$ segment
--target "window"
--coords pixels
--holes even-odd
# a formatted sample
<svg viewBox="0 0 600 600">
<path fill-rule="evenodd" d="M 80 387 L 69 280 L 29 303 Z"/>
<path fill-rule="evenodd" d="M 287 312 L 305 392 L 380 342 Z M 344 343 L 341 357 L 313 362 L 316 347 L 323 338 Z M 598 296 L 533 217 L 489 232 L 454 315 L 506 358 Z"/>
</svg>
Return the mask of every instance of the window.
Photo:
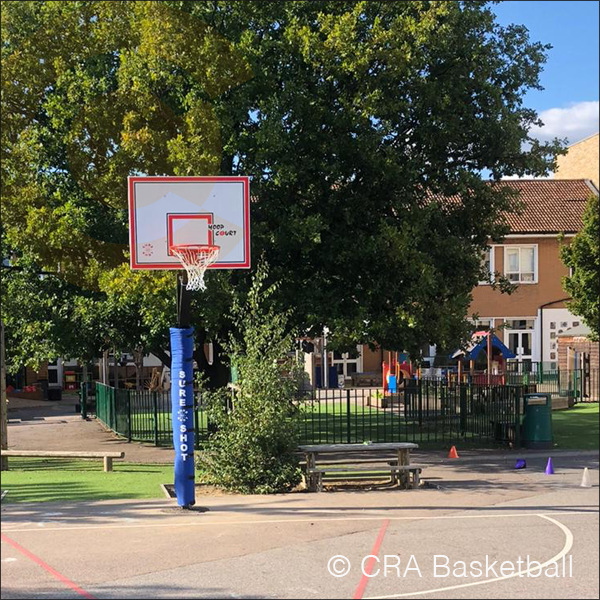
<svg viewBox="0 0 600 600">
<path fill-rule="evenodd" d="M 556 329 L 556 322 L 550 322 L 550 329 L 552 329 L 552 330 Z"/>
<path fill-rule="evenodd" d="M 535 321 L 534 319 L 508 319 L 505 321 L 506 329 L 513 330 L 525 330 L 534 329 Z"/>
<path fill-rule="evenodd" d="M 481 264 L 482 278 L 479 283 L 482 284 L 488 284 L 489 280 L 485 278 L 485 274 L 493 275 L 494 269 L 494 251 L 493 247 L 488 247 L 483 253 L 481 257 Z"/>
<path fill-rule="evenodd" d="M 510 282 L 519 283 L 535 283 L 537 279 L 536 272 L 536 246 L 506 246 L 504 260 L 504 272 Z"/>
<path fill-rule="evenodd" d="M 472 321 L 475 326 L 477 330 L 488 330 L 494 328 L 494 318 L 482 318 L 480 319 L 476 319 Z"/>
</svg>

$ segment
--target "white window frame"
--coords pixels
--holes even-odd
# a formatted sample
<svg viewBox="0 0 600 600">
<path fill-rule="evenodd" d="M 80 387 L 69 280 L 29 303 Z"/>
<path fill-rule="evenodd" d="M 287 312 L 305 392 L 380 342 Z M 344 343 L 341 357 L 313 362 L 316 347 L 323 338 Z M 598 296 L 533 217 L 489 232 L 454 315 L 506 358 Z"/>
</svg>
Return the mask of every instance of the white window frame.
<svg viewBox="0 0 600 600">
<path fill-rule="evenodd" d="M 496 245 L 490 245 L 487 250 L 490 255 L 489 272 L 490 276 L 490 280 L 493 281 L 494 277 L 495 269 L 495 253 Z M 491 285 L 490 281 L 484 281 L 479 281 L 479 285 Z"/>
<path fill-rule="evenodd" d="M 502 317 L 481 317 L 477 319 L 471 319 L 472 324 L 477 328 L 484 326 L 479 323 L 484 320 L 488 320 L 490 321 L 490 325 L 489 326 L 491 330 L 495 330 L 496 321 L 500 319 L 502 319 Z"/>
<path fill-rule="evenodd" d="M 330 366 L 336 366 L 339 364 L 343 365 L 344 372 L 348 371 L 347 370 L 346 365 L 349 363 L 356 363 L 356 373 L 363 373 L 363 360 L 362 345 L 357 345 L 358 356 L 355 358 L 349 358 L 349 353 L 342 353 L 342 358 L 338 359 L 334 358 L 334 352 L 330 353 Z"/>
<path fill-rule="evenodd" d="M 510 282 L 518 285 L 537 284 L 539 280 L 538 255 L 538 244 L 528 244 L 524 245 L 520 244 L 516 245 L 504 245 L 504 268 L 503 266 L 504 276 L 508 278 L 509 274 L 507 270 L 508 262 L 508 251 L 517 249 L 519 252 L 519 280 Z M 533 267 L 534 269 L 532 281 L 525 281 L 521 279 L 522 275 L 521 264 L 521 255 L 520 251 L 523 249 L 533 249 Z"/>
</svg>

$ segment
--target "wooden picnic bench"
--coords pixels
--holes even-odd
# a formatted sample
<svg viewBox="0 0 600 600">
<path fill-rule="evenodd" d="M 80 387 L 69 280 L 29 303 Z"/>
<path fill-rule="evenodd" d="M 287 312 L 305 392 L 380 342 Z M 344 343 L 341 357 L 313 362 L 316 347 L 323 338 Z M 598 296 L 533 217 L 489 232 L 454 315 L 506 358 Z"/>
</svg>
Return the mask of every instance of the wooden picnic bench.
<svg viewBox="0 0 600 600">
<path fill-rule="evenodd" d="M 40 457 L 63 458 L 82 458 L 86 459 L 95 458 L 102 458 L 104 462 L 104 471 L 109 472 L 113 470 L 113 459 L 120 459 L 124 458 L 124 452 L 113 452 L 65 451 L 45 451 L 13 450 L 1 450 L 1 456 L 12 457 Z"/>
<path fill-rule="evenodd" d="M 375 471 L 389 472 L 393 483 L 399 483 L 400 487 L 405 488 L 409 487 L 418 488 L 422 466 L 410 464 L 410 451 L 419 447 L 415 443 L 372 443 L 370 444 L 329 444 L 303 445 L 298 448 L 305 455 L 305 474 L 308 489 L 312 491 L 323 491 L 323 475 L 327 473 L 338 474 L 357 474 Z M 360 461 L 353 457 L 344 456 L 339 460 L 339 455 L 345 455 L 358 453 L 362 455 L 375 454 L 381 456 L 375 462 L 384 462 L 386 464 L 374 466 L 357 466 L 357 462 L 374 462 L 374 460 Z M 326 456 L 330 458 L 337 455 L 336 465 L 317 465 L 319 457 Z M 390 452 L 396 453 L 398 459 L 390 461 L 381 455 L 389 456 Z"/>
</svg>

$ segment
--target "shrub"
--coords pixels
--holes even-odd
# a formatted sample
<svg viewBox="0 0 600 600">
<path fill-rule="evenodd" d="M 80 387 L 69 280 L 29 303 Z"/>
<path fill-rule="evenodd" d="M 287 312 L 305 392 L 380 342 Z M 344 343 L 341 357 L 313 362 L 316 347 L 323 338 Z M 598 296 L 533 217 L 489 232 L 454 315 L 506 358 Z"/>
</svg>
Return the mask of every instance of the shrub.
<svg viewBox="0 0 600 600">
<path fill-rule="evenodd" d="M 203 401 L 208 407 L 208 416 L 217 429 L 210 438 L 205 451 L 199 454 L 198 465 L 202 480 L 236 492 L 265 494 L 289 491 L 300 482 L 301 474 L 295 452 L 298 443 L 297 412 L 293 402 L 298 390 L 300 370 L 296 360 L 291 355 L 295 337 L 287 328 L 288 314 L 277 313 L 272 308 L 264 310 L 265 300 L 276 290 L 275 285 L 265 289 L 267 270 L 263 263 L 258 269 L 245 304 L 235 302 L 231 313 L 237 329 L 225 345 L 232 362 L 237 367 L 238 377 L 234 390 L 224 389 L 209 391 L 199 382 Z"/>
</svg>

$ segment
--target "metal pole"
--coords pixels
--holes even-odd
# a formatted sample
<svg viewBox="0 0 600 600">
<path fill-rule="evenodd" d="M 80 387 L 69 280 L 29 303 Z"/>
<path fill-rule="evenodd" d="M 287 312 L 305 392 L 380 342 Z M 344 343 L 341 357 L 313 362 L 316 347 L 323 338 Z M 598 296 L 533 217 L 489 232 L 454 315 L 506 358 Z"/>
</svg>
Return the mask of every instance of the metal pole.
<svg viewBox="0 0 600 600">
<path fill-rule="evenodd" d="M 492 333 L 490 329 L 487 336 L 487 374 L 488 372 L 487 381 L 489 387 L 491 384 L 491 376 L 492 354 L 492 339 L 491 337 Z"/>
<path fill-rule="evenodd" d="M 346 389 L 346 400 L 347 434 L 347 443 L 350 444 L 351 442 L 351 408 L 350 393 L 350 389 Z"/>
<path fill-rule="evenodd" d="M 7 437 L 7 409 L 6 378 L 5 349 L 5 345 L 4 328 L 2 320 L 0 320 L 0 405 L 1 409 L 0 413 L 1 429 L 1 450 L 8 450 Z M 8 471 L 8 457 L 4 456 L 1 459 L 1 471 Z"/>
<path fill-rule="evenodd" d="M 178 276 L 177 295 L 177 328 L 186 328 L 190 326 L 191 314 L 191 292 L 186 289 L 187 281 L 187 273 L 183 273 Z"/>
<path fill-rule="evenodd" d="M 323 362 L 323 386 L 325 389 L 329 388 L 329 371 L 327 345 L 327 328 L 324 328 L 323 339 L 322 364 Z"/>
</svg>

